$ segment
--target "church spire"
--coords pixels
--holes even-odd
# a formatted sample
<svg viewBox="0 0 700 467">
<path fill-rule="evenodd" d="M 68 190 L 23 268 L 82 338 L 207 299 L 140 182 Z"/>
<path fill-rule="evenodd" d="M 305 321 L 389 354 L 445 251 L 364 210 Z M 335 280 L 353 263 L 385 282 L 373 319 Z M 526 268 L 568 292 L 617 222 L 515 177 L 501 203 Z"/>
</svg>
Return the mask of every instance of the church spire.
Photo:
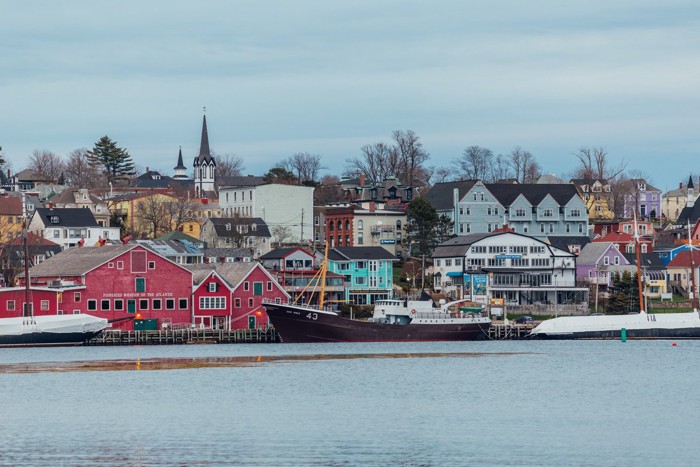
<svg viewBox="0 0 700 467">
<path fill-rule="evenodd" d="M 178 163 L 176 167 L 174 167 L 174 172 L 173 179 L 184 180 L 188 179 L 187 173 L 187 168 L 188 167 L 184 166 L 181 147 L 180 145 L 178 159 Z"/>
<path fill-rule="evenodd" d="M 206 117 L 206 113 L 203 116 L 203 121 L 201 138 L 200 149 L 198 159 L 203 162 L 207 162 L 212 159 L 210 151 L 208 135 Z M 206 106 L 203 111 L 206 112 Z"/>
</svg>

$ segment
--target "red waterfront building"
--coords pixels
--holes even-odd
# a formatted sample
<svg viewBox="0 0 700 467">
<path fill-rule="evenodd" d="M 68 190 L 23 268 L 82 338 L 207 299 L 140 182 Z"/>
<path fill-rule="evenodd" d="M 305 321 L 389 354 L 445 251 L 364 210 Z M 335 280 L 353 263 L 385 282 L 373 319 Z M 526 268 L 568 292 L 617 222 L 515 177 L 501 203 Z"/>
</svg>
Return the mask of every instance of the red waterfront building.
<svg viewBox="0 0 700 467">
<path fill-rule="evenodd" d="M 55 315 L 64 313 L 62 299 L 65 294 L 70 291 L 74 291 L 80 293 L 84 291 L 85 287 L 76 287 L 68 289 L 41 287 L 31 287 L 29 294 L 29 303 L 33 304 L 34 315 Z M 24 305 L 27 301 L 27 293 L 25 287 L 2 287 L 0 290 L 0 318 L 20 317 L 23 316 Z"/>
<path fill-rule="evenodd" d="M 35 314 L 47 314 L 42 311 L 58 313 L 85 313 L 113 320 L 113 326 L 133 330 L 134 324 L 141 329 L 155 329 L 172 324 L 191 323 L 192 272 L 152 251 L 135 244 L 74 248 L 68 249 L 31 268 L 30 275 L 33 294 L 38 294 L 44 289 L 55 289 L 55 309 L 41 310 L 35 304 Z M 20 274 L 20 285 L 24 285 L 24 275 Z"/>
<path fill-rule="evenodd" d="M 267 315 L 262 305 L 264 299 L 279 303 L 286 303 L 290 297 L 287 293 L 262 265 L 256 262 L 239 262 L 235 263 L 216 263 L 187 265 L 193 273 L 194 287 L 193 297 L 194 325 L 222 329 L 266 328 L 269 323 Z"/>
</svg>

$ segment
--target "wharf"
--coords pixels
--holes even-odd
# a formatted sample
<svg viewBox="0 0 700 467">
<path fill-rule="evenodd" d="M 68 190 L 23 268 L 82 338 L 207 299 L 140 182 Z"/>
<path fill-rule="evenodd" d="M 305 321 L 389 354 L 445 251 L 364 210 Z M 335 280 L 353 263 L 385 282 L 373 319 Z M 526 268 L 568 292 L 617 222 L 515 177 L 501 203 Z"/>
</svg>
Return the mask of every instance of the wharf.
<svg viewBox="0 0 700 467">
<path fill-rule="evenodd" d="M 493 323 L 489 329 L 488 333 L 491 340 L 512 340 L 529 339 L 529 333 L 534 327 L 533 325 L 525 324 L 508 324 L 506 325 L 502 323 Z"/>
<path fill-rule="evenodd" d="M 187 328 L 185 329 L 172 329 L 149 331 L 132 331 L 110 330 L 103 331 L 100 335 L 86 342 L 86 345 L 106 346 L 113 345 L 161 345 L 184 344 L 220 344 L 243 343 L 275 343 L 280 342 L 275 329 L 241 329 L 235 330 Z"/>
</svg>

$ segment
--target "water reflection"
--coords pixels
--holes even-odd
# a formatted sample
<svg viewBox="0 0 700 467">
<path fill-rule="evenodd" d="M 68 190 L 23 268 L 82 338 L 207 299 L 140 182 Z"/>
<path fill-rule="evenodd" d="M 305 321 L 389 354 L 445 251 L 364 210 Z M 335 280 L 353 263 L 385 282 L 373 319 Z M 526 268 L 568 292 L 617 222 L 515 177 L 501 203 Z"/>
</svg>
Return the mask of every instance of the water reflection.
<svg viewBox="0 0 700 467">
<path fill-rule="evenodd" d="M 344 354 L 295 355 L 275 356 L 264 355 L 252 356 L 209 357 L 173 357 L 169 358 L 129 359 L 86 361 L 19 363 L 0 365 L 0 373 L 54 373 L 77 372 L 152 370 L 180 370 L 187 369 L 245 367 L 304 361 L 376 359 L 443 358 L 472 358 L 521 355 L 529 352 L 443 352 L 438 353 Z"/>
</svg>

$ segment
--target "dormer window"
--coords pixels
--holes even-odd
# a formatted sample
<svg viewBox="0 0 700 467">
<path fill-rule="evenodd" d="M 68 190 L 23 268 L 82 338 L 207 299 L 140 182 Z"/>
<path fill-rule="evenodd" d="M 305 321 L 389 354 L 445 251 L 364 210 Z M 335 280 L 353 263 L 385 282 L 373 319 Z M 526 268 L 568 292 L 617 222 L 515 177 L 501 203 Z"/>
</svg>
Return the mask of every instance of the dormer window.
<svg viewBox="0 0 700 467">
<path fill-rule="evenodd" d="M 638 189 L 641 191 L 645 191 L 646 189 L 646 184 L 642 182 L 638 183 Z"/>
<path fill-rule="evenodd" d="M 406 194 L 406 198 L 407 200 L 411 200 L 412 198 L 412 188 L 407 188 L 405 192 Z"/>
<path fill-rule="evenodd" d="M 60 219 L 59 216 L 55 215 L 51 215 L 49 219 L 51 224 L 58 224 L 60 223 Z"/>
<path fill-rule="evenodd" d="M 396 199 L 396 188 L 391 187 L 389 190 L 390 199 Z"/>
<path fill-rule="evenodd" d="M 370 191 L 370 196 L 372 200 L 377 199 L 377 192 L 376 188 L 372 188 Z"/>
<path fill-rule="evenodd" d="M 231 227 L 232 227 L 230 223 L 227 223 L 226 225 L 226 229 L 227 231 L 231 231 Z"/>
</svg>

